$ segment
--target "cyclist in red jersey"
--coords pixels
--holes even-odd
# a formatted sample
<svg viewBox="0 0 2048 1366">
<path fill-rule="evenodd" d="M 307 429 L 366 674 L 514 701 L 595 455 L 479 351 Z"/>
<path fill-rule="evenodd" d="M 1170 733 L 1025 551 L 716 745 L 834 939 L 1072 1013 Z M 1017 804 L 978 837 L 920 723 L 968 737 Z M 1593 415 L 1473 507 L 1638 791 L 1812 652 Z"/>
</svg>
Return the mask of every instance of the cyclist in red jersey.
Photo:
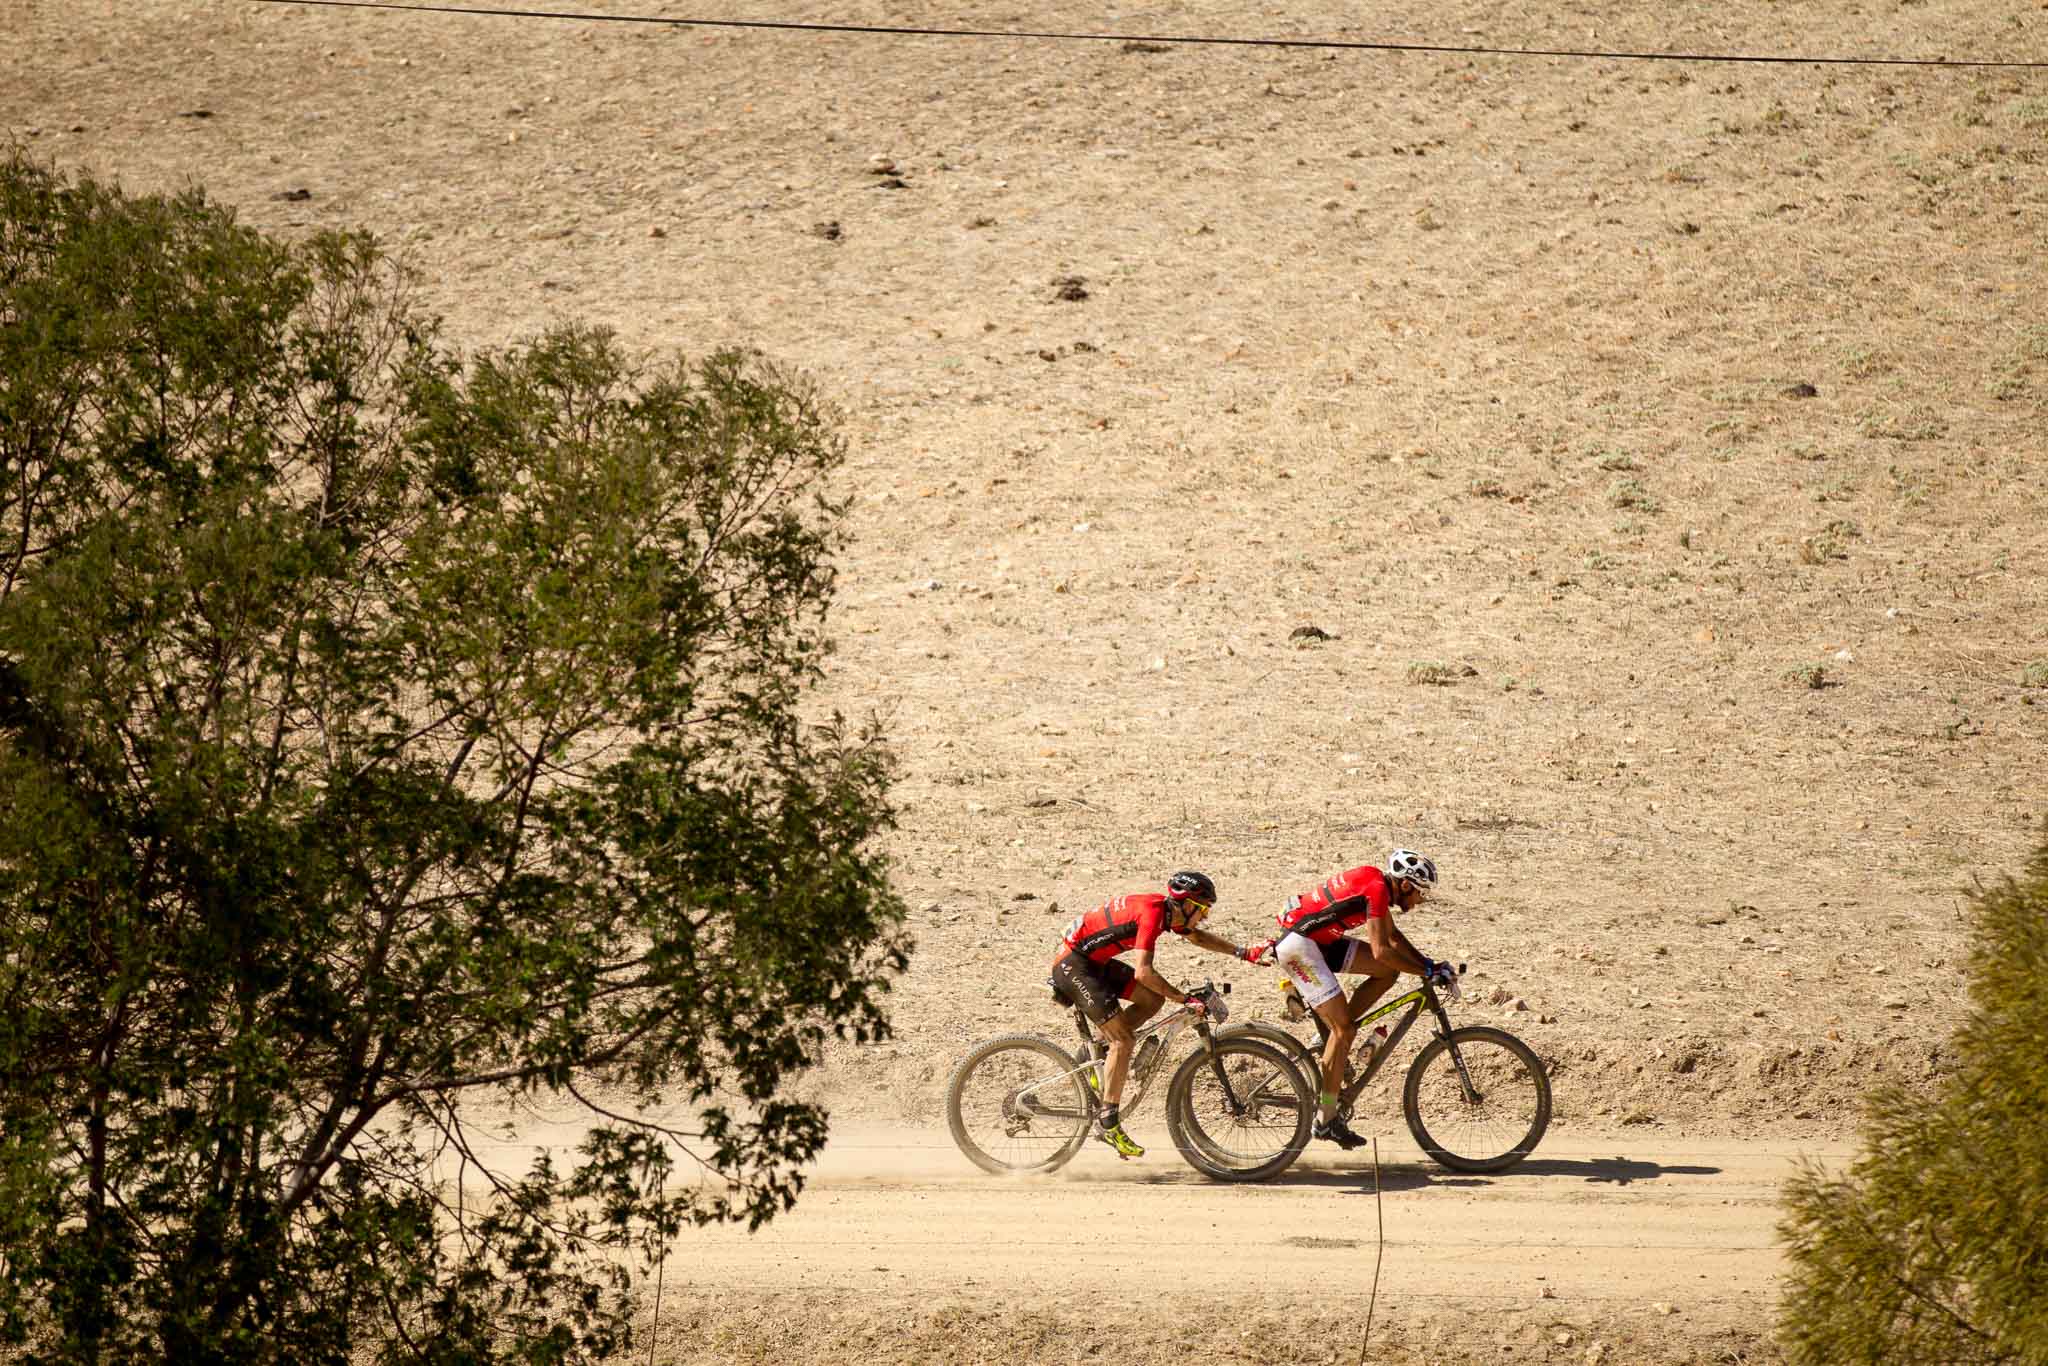
<svg viewBox="0 0 2048 1366">
<path fill-rule="evenodd" d="M 1369 865 L 1341 872 L 1310 891 L 1291 898 L 1276 919 L 1283 930 L 1273 954 L 1321 1022 L 1326 1039 L 1322 1062 L 1322 1084 L 1314 1136 L 1352 1149 L 1364 1141 L 1334 1114 L 1355 1031 L 1354 1017 L 1379 999 L 1404 970 L 1438 980 L 1447 969 L 1420 953 L 1392 921 L 1392 910 L 1410 910 L 1438 885 L 1433 861 L 1408 849 L 1393 850 L 1386 871 Z M 1367 976 L 1347 1001 L 1335 978 L 1337 972 Z M 1362 940 L 1345 933 L 1360 926 L 1366 930 Z"/>
<path fill-rule="evenodd" d="M 1118 896 L 1067 925 L 1048 980 L 1058 998 L 1080 1008 L 1109 1041 L 1095 1135 L 1125 1158 L 1142 1157 L 1144 1150 L 1121 1127 L 1119 1106 L 1131 1059 L 1135 1032 L 1169 1000 L 1203 1013 L 1207 1004 L 1172 985 L 1153 966 L 1154 949 L 1161 934 L 1169 931 L 1204 949 L 1256 963 L 1271 949 L 1272 940 L 1242 948 L 1198 928 L 1218 898 L 1213 881 L 1202 873 L 1185 871 L 1172 874 L 1164 894 L 1130 894 Z M 1135 952 L 1134 964 L 1117 961 L 1125 952 Z"/>
</svg>

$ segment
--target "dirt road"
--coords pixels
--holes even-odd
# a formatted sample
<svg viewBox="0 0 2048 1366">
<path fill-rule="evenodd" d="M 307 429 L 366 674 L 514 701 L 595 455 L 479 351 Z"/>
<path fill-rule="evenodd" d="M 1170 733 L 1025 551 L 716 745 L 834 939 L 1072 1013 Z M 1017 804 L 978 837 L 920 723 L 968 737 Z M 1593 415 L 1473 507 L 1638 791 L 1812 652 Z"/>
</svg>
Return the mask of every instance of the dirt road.
<svg viewBox="0 0 2048 1366">
<path fill-rule="evenodd" d="M 1758 1361 L 1782 1259 L 1774 1233 L 1779 1185 L 1803 1155 L 1838 1161 L 1846 1151 L 1792 1140 L 1735 1139 L 1643 1131 L 1553 1131 L 1538 1155 L 1508 1174 L 1460 1177 L 1429 1164 L 1403 1132 L 1380 1135 L 1377 1200 L 1372 1153 L 1315 1152 L 1274 1183 L 1234 1187 L 1201 1179 L 1179 1159 L 1154 1115 L 1137 1129 L 1154 1146 L 1143 1161 L 1124 1163 L 1093 1147 L 1055 1176 L 1004 1180 L 980 1175 L 937 1129 L 869 1125 L 839 1127 L 796 1208 L 757 1233 L 711 1228 L 688 1235 L 664 1269 L 657 1360 L 814 1357 L 857 1360 L 1163 1360 L 1194 1348 L 1213 1359 L 1356 1361 L 1369 1299 L 1375 1312 L 1373 1360 Z M 1184 1291 L 1174 1259 L 1193 1258 L 1199 1293 Z"/>
</svg>

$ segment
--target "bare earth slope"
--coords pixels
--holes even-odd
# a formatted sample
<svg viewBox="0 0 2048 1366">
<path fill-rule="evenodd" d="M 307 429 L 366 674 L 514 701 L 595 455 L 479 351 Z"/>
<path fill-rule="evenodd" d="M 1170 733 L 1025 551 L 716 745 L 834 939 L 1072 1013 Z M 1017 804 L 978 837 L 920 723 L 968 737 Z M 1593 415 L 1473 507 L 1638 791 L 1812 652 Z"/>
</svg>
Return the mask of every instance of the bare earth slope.
<svg viewBox="0 0 2048 1366">
<path fill-rule="evenodd" d="M 1740 1144 L 1843 1146 L 1869 1084 L 1931 1074 L 1957 1004 L 1963 887 L 2016 866 L 2048 805 L 2047 451 L 2048 72 L 1965 68 L 1763 65 L 802 34 L 379 12 L 206 0 L 14 0 L 0 8 L 0 137 L 143 191 L 198 184 L 268 230 L 364 225 L 404 247 L 460 342 L 499 345 L 565 316 L 607 323 L 649 349 L 749 343 L 811 372 L 845 411 L 858 546 L 843 575 L 831 705 L 886 714 L 906 765 L 896 853 L 920 948 L 896 999 L 897 1040 L 835 1055 L 819 1084 L 844 1117 L 943 1139 L 937 1098 L 954 1057 L 998 1028 L 1064 1029 L 1036 985 L 1064 917 L 1188 865 L 1217 877 L 1223 933 L 1254 938 L 1289 891 L 1404 842 L 1439 858 L 1447 893 L 1407 927 L 1424 949 L 1475 964 L 1473 1020 L 1504 1020 L 1556 1066 L 1558 1150 L 1673 1163 Z M 1450 6 L 1295 12 L 1227 4 L 938 8 L 811 0 L 774 16 L 847 23 L 1277 36 L 1555 49 L 2048 59 L 2048 12 L 1989 3 Z M 1092 1160 L 1074 1190 L 1129 1200 L 1135 1228 L 1102 1220 L 1082 1248 L 1173 1234 L 1200 1209 L 1228 1242 L 1237 1194 L 1195 1187 L 1167 1154 L 1119 1171 Z M 1637 1192 L 1560 1172 L 1470 1191 L 1476 1211 L 1569 1184 L 1586 1210 Z M 947 1322 L 860 1310 L 883 1355 L 930 1355 Z M 759 7 L 583 0 L 578 11 L 761 18 Z M 1267 1244 L 1311 1217 L 1363 1228 L 1363 1200 L 1277 1210 Z M 749 1316 L 801 1358 L 821 1321 Z M 862 1307 L 898 1283 L 849 1265 L 833 1283 Z M 1173 947 L 1161 966 L 1190 980 L 1233 965 Z M 1268 974 L 1237 972 L 1239 1011 L 1268 1009 Z M 1476 1330 L 1485 1345 L 1525 1324 L 1494 1305 Z M 1692 1298 L 1769 1297 L 1761 1275 Z M 1086 1343 L 1047 1327 L 1046 1356 L 1085 1355 Z M 1173 1344 L 1122 1345 L 1124 1360 L 1168 1359 Z M 1015 1287 L 988 1287 L 989 1312 L 1017 1310 Z"/>
</svg>

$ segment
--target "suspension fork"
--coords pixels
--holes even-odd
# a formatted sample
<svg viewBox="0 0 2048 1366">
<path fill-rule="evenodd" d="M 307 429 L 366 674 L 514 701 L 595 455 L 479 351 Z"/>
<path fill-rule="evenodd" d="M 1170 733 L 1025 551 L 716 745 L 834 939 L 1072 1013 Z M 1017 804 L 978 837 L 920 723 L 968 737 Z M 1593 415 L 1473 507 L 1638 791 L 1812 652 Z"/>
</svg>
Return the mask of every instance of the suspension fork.
<svg viewBox="0 0 2048 1366">
<path fill-rule="evenodd" d="M 1423 988 L 1428 1006 L 1436 1017 L 1441 1036 L 1453 1061 L 1467 1103 L 1476 1105 L 1482 1101 L 1483 1097 L 1474 1084 L 1453 1034 L 1453 1029 L 1446 1011 L 1433 987 L 1426 983 Z"/>
<path fill-rule="evenodd" d="M 1195 1026 L 1201 1038 L 1208 1065 L 1223 1091 L 1227 1111 L 1234 1118 L 1239 1118 L 1245 1113 L 1246 1107 L 1237 1097 L 1217 1052 L 1215 1035 L 1206 1020 L 1198 1020 Z"/>
</svg>

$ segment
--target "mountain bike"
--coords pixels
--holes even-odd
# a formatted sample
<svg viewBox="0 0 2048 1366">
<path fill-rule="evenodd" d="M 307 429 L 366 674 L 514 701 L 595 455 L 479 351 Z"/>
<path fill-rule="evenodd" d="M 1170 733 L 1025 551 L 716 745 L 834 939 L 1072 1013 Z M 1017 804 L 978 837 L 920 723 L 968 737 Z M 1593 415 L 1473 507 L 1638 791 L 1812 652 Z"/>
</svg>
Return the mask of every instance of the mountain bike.
<svg viewBox="0 0 2048 1366">
<path fill-rule="evenodd" d="M 1363 1093 L 1377 1077 L 1417 1018 L 1426 1010 L 1436 1026 L 1435 1035 L 1413 1058 L 1403 1087 L 1402 1107 L 1410 1132 L 1424 1152 L 1445 1168 L 1461 1172 L 1496 1172 L 1518 1163 L 1542 1140 L 1552 1113 L 1548 1073 L 1532 1049 L 1513 1034 L 1490 1026 L 1452 1026 L 1444 1001 L 1462 999 L 1455 974 L 1441 991 L 1430 981 L 1358 1015 L 1359 1034 L 1338 1099 L 1337 1115 L 1347 1123 Z M 1206 1174 L 1226 1180 L 1261 1179 L 1281 1172 L 1300 1154 L 1301 1141 L 1282 1153 L 1268 1147 L 1285 1126 L 1280 1089 L 1233 1097 L 1213 1088 L 1195 1088 L 1184 1097 L 1179 1110 L 1169 1103 L 1169 1126 L 1187 1161 Z M 1285 1053 L 1303 1078 L 1305 1094 L 1320 1090 L 1321 1052 L 1278 1025 L 1256 1022 L 1228 1027 L 1220 1036 L 1222 1043 L 1257 1040 Z M 1290 1018 L 1315 1021 L 1289 980 L 1282 980 Z M 1388 1039 L 1377 1047 L 1363 1048 L 1381 1022 L 1387 1022 Z M 1260 1139 L 1246 1143 L 1248 1126 Z M 1247 1126 L 1264 1111 L 1265 1123 Z"/>
<path fill-rule="evenodd" d="M 1313 1117 L 1313 1088 L 1282 1047 L 1265 1038 L 1218 1032 L 1228 1015 L 1222 999 L 1230 985 L 1206 984 L 1191 994 L 1208 1002 L 1206 1017 L 1179 1005 L 1139 1030 L 1121 1105 L 1126 1112 L 1134 1110 L 1151 1090 L 1184 1032 L 1192 1025 L 1199 1042 L 1171 1071 L 1168 1083 L 1168 1124 L 1183 1155 L 1193 1145 L 1231 1173 L 1225 1179 L 1259 1179 L 1276 1157 L 1288 1163 L 1306 1140 Z M 1098 1089 L 1107 1048 L 1076 1003 L 1056 996 L 1072 1013 L 1082 1046 L 1073 1052 L 1039 1035 L 1007 1034 L 978 1043 L 955 1067 L 947 1086 L 947 1115 L 952 1137 L 963 1153 L 986 1172 L 1005 1174 L 1055 1171 L 1071 1159 L 1089 1137 L 1100 1105 Z M 1264 1145 L 1264 1156 L 1228 1146 L 1243 1134 L 1219 1116 L 1210 1130 L 1184 1140 L 1173 1116 L 1195 1096 L 1216 1089 L 1251 1102 L 1251 1112 L 1269 1127 L 1287 1115 L 1285 1141 Z"/>
</svg>

